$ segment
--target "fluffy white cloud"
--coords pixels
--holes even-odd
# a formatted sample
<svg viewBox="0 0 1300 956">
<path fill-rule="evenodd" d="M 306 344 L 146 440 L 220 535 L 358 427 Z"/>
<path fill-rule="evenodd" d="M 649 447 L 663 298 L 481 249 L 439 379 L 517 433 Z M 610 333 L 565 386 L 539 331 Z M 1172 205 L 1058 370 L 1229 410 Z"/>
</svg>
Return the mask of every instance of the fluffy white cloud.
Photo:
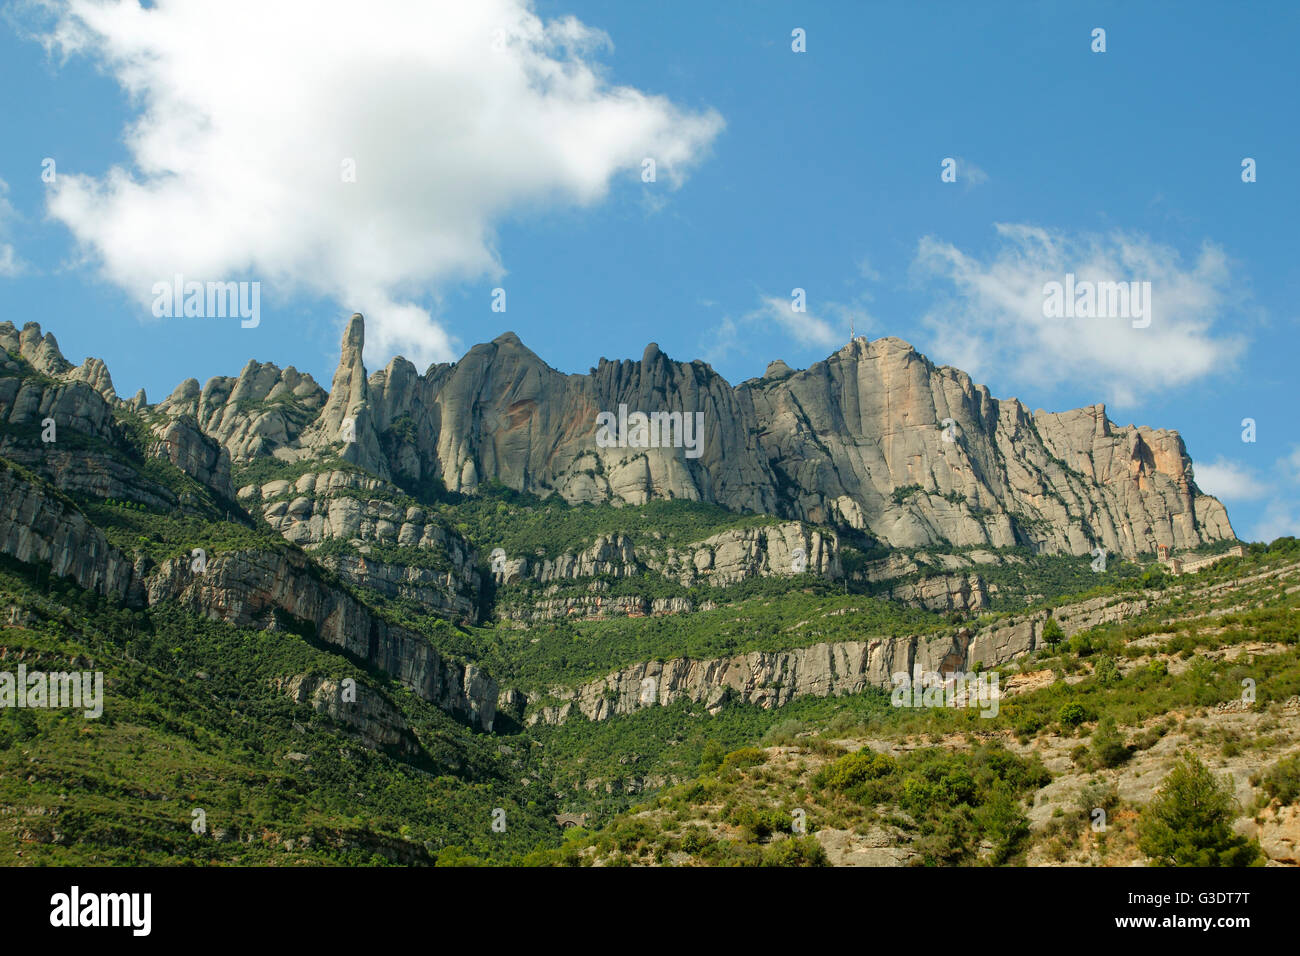
<svg viewBox="0 0 1300 956">
<path fill-rule="evenodd" d="M 1300 483 L 1300 444 L 1286 455 L 1276 460 L 1265 477 L 1258 476 L 1253 469 L 1221 457 L 1210 463 L 1195 465 L 1195 482 L 1203 491 L 1229 501 L 1265 500 L 1262 514 L 1246 535 L 1246 539 L 1268 542 L 1285 535 L 1300 535 L 1300 503 L 1296 498 L 1296 490 Z"/>
<path fill-rule="evenodd" d="M 571 17 L 544 22 L 525 0 L 400 0 L 281 2 L 274 0 L 160 0 L 147 9 L 130 0 L 59 0 L 57 21 L 41 35 L 51 52 L 92 56 L 128 91 L 140 114 L 124 133 L 134 164 L 97 177 L 61 171 L 48 206 L 100 263 L 104 276 L 144 302 L 154 283 L 178 273 L 199 281 L 241 278 L 262 280 L 264 295 L 324 295 L 373 319 L 367 349 L 385 354 L 400 350 L 418 362 L 452 358 L 452 342 L 422 305 L 448 280 L 504 275 L 493 232 L 503 215 L 556 203 L 583 205 L 599 202 L 620 170 L 634 183 L 644 157 L 655 158 L 659 183 L 674 188 L 723 126 L 717 113 L 685 111 L 664 98 L 607 82 L 594 55 L 611 46 L 608 37 Z M 343 182 L 343 161 L 355 161 L 355 182 Z"/>
<path fill-rule="evenodd" d="M 1242 465 L 1220 457 L 1207 464 L 1196 464 L 1194 468 L 1196 485 L 1202 490 L 1220 499 L 1233 500 L 1254 500 L 1268 496 L 1271 490 L 1270 485 L 1256 476 L 1252 470 Z"/>
<path fill-rule="evenodd" d="M 1143 394 L 1196 380 L 1233 365 L 1245 344 L 1240 334 L 1218 332 L 1216 325 L 1234 304 L 1227 259 L 1218 247 L 1205 242 L 1192 263 L 1184 264 L 1175 249 L 1120 231 L 1105 235 L 1076 235 L 1023 224 L 995 224 L 999 245 L 990 257 L 979 258 L 931 236 L 920 240 L 913 271 L 924 280 L 938 279 L 952 285 L 955 294 L 930 310 L 923 320 L 933 335 L 926 351 L 977 376 L 1014 370 L 1018 379 L 1045 385 L 1066 381 L 1089 387 L 1116 404 L 1132 404 Z M 1150 326 L 1138 329 L 1126 318 L 1045 318 L 1044 284 L 1064 281 L 1067 273 L 1087 282 L 1151 282 Z"/>
</svg>

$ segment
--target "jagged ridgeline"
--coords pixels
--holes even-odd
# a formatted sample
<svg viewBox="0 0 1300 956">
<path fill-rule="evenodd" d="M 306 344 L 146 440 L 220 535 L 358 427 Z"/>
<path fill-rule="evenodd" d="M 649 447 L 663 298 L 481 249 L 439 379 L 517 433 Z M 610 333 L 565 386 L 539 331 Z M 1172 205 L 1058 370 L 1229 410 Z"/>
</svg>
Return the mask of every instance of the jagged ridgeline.
<svg viewBox="0 0 1300 956">
<path fill-rule="evenodd" d="M 296 370 L 251 363 L 238 378 L 183 383 L 155 412 L 172 420 L 190 416 L 253 477 L 273 476 L 278 467 L 289 481 L 333 456 L 407 488 L 475 494 L 492 485 L 575 503 L 641 504 L 662 498 L 712 503 L 736 513 L 758 513 L 855 530 L 891 548 L 1029 545 L 1040 551 L 1081 555 L 1098 546 L 1127 556 L 1153 552 L 1159 543 L 1181 550 L 1232 536 L 1225 511 L 1218 501 L 1199 492 L 1191 478 L 1186 450 L 1176 432 L 1111 424 L 1100 405 L 1063 413 L 1031 412 L 1016 400 L 997 400 L 958 369 L 938 368 L 900 339 L 857 340 L 801 373 L 775 362 L 764 377 L 732 387 L 703 362 L 675 363 L 650 344 L 640 361 L 602 362 L 587 375 L 566 375 L 548 367 L 510 332 L 470 350 L 459 363 L 434 365 L 422 375 L 400 356 L 368 378 L 362 362 L 363 322 L 355 315 L 344 334 L 341 359 L 329 394 Z M 597 419 L 622 408 L 648 413 L 680 413 L 702 423 L 698 449 L 601 447 Z M 107 373 L 89 362 L 82 377 Z"/>
<path fill-rule="evenodd" d="M 557 791 L 575 782 L 574 765 L 529 766 L 532 735 L 544 732 L 557 755 L 570 717 L 599 722 L 653 705 L 722 715 L 886 687 L 891 670 L 1000 664 L 1039 646 L 1048 602 L 1094 587 L 1122 585 L 1157 548 L 1219 550 L 1235 539 L 1222 504 L 1198 490 L 1177 432 L 1111 424 L 1100 405 L 1064 413 L 1031 412 L 1016 400 L 996 400 L 959 370 L 934 365 L 900 339 L 857 340 L 803 372 L 775 361 L 763 377 L 732 387 L 703 362 L 675 363 L 650 344 L 640 361 L 601 362 L 585 376 L 556 372 L 509 333 L 422 373 L 400 356 L 369 376 L 362 362 L 363 318 L 347 323 L 339 365 L 328 393 L 308 375 L 251 360 L 239 376 L 184 381 L 163 402 L 118 398 L 103 361 L 71 365 L 37 325 L 0 323 L 0 527 L 10 654 L 91 656 L 111 666 L 105 715 L 132 694 L 133 720 L 171 727 L 168 708 L 199 707 L 196 732 L 216 762 L 285 787 L 284 751 L 314 762 L 345 804 L 354 769 L 338 768 L 335 735 L 362 746 L 397 790 L 438 774 L 451 804 L 529 807 L 533 843 L 547 830 Z M 332 850 L 414 859 L 453 843 L 491 856 L 475 828 L 430 820 L 415 850 L 383 828 L 383 812 L 408 809 L 369 804 L 387 837 L 348 842 L 335 820 Z M 1071 604 L 1077 628 L 1113 618 L 1114 601 Z M 635 438 L 638 412 L 654 423 L 654 443 Z M 1089 562 L 1096 547 L 1112 556 L 1100 574 Z M 358 681 L 357 699 L 343 702 L 342 681 Z"/>
</svg>

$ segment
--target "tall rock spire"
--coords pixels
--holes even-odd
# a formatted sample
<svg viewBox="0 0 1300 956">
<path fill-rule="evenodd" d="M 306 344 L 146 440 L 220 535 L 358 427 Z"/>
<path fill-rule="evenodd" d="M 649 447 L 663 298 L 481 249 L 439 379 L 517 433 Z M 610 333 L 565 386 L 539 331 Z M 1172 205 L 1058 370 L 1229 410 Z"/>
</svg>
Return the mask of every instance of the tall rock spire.
<svg viewBox="0 0 1300 956">
<path fill-rule="evenodd" d="M 304 443 L 319 451 L 334 448 L 339 457 L 386 478 L 390 477 L 386 458 L 381 452 L 370 406 L 366 373 L 363 361 L 364 335 L 364 317 L 359 313 L 353 313 L 342 336 L 339 364 L 334 375 L 328 399 L 320 415 L 304 436 Z"/>
</svg>

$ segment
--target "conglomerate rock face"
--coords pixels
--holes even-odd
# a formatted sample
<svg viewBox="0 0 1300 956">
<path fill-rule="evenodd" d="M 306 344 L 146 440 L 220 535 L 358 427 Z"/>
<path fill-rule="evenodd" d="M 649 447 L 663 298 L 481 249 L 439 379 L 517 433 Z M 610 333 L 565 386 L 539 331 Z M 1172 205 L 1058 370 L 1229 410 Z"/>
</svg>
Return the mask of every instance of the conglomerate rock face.
<svg viewBox="0 0 1300 956">
<path fill-rule="evenodd" d="M 351 462 L 386 480 L 440 480 L 449 491 L 472 493 L 488 482 L 569 501 L 642 504 L 651 499 L 687 499 L 808 522 L 854 528 L 890 547 L 1030 545 L 1045 553 L 1087 554 L 1097 547 L 1128 556 L 1153 552 L 1160 543 L 1179 550 L 1234 536 L 1223 505 L 1196 488 L 1184 443 L 1176 432 L 1111 423 L 1101 404 L 1062 413 L 1031 411 L 1015 399 L 997 400 L 960 370 L 936 366 L 901 339 L 856 340 L 802 372 L 783 366 L 733 388 L 703 362 L 676 363 L 650 344 L 640 361 L 603 361 L 587 375 L 566 375 L 547 366 L 510 332 L 473 348 L 457 363 L 435 365 L 422 374 L 400 356 L 367 378 L 362 361 L 363 319 L 357 314 L 344 332 L 340 364 L 328 396 L 306 376 L 251 362 L 238 381 L 184 382 L 160 409 L 189 414 L 239 462 L 269 453 L 286 460 L 331 456 Z"/>
<path fill-rule="evenodd" d="M 868 688 L 887 689 L 896 686 L 895 674 L 967 672 L 1003 664 L 1041 647 L 1044 624 L 1049 616 L 1057 620 L 1065 636 L 1138 614 L 1150 604 L 1149 596 L 1122 603 L 1105 597 L 1085 600 L 1049 611 L 1035 611 L 977 628 L 962 627 L 950 633 L 829 642 L 779 651 L 757 651 L 728 657 L 704 659 L 679 658 L 634 664 L 575 687 L 549 686 L 527 718 L 530 723 L 559 724 L 579 714 L 589 720 L 600 720 L 686 699 L 716 710 L 732 699 L 765 708 L 778 707 L 804 696 L 838 696 L 858 693 Z"/>
</svg>

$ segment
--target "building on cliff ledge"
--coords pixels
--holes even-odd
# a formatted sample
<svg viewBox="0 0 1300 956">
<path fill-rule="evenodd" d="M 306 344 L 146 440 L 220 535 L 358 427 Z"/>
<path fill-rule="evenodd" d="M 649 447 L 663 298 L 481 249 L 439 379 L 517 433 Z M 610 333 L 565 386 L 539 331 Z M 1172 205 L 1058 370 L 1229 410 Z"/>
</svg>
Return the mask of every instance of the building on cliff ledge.
<svg viewBox="0 0 1300 956">
<path fill-rule="evenodd" d="M 1193 558 L 1180 558 L 1172 556 L 1169 547 L 1165 545 L 1158 545 L 1158 556 L 1160 561 L 1172 574 L 1177 575 L 1192 573 L 1230 557 L 1245 557 L 1246 552 L 1244 545 L 1239 544 L 1221 553 Z"/>
</svg>

